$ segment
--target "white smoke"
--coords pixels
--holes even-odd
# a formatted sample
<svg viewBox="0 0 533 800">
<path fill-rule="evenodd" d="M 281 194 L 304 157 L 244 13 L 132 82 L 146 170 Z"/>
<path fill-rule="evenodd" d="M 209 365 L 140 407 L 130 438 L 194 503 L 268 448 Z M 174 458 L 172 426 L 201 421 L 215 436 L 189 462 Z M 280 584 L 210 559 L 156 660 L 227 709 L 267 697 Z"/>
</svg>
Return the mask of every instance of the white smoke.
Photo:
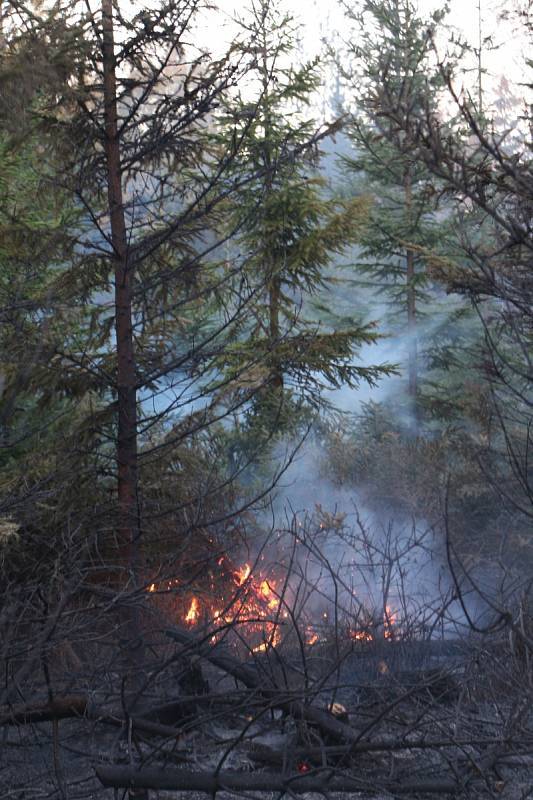
<svg viewBox="0 0 533 800">
<path fill-rule="evenodd" d="M 290 553 L 290 568 L 303 587 L 299 591 L 306 595 L 306 609 L 314 619 L 337 620 L 341 617 L 352 621 L 352 626 L 383 625 L 388 615 L 394 622 L 394 630 L 418 639 L 451 634 L 464 623 L 460 605 L 453 601 L 453 583 L 447 570 L 440 533 L 423 519 L 415 520 L 390 507 L 375 511 L 363 506 L 357 490 L 336 486 L 324 473 L 324 457 L 318 443 L 310 437 L 289 466 L 278 485 L 271 509 L 275 557 L 286 564 Z"/>
</svg>

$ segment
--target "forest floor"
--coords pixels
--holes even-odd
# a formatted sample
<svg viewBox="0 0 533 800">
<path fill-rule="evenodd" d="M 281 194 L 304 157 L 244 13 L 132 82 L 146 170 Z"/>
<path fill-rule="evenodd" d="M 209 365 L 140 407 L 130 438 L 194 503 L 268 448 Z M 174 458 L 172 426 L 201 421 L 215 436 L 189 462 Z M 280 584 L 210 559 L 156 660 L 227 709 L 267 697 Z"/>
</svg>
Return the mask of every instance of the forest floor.
<svg viewBox="0 0 533 800">
<path fill-rule="evenodd" d="M 520 695 L 518 682 L 499 683 L 498 667 L 510 665 L 498 647 L 471 641 L 460 643 L 386 643 L 362 647 L 336 660 L 324 649 L 311 655 L 305 664 L 269 652 L 244 661 L 216 645 L 202 651 L 201 659 L 188 655 L 188 668 L 184 672 L 182 654 L 150 681 L 150 688 L 131 718 L 124 711 L 125 697 L 116 673 L 84 675 L 71 676 L 62 689 L 67 695 L 75 685 L 88 699 L 84 717 L 3 726 L 0 754 L 0 797 L 27 800 L 50 798 L 73 800 L 124 797 L 127 790 L 101 785 L 117 779 L 112 770 L 134 768 L 162 784 L 150 791 L 150 800 L 206 798 L 192 785 L 199 779 L 217 780 L 217 797 L 279 797 L 280 791 L 268 791 L 268 781 L 288 781 L 286 792 L 306 798 L 355 796 L 365 800 L 395 797 L 499 797 L 505 800 L 523 800 L 533 794 L 533 747 L 529 732 L 533 718 L 531 699 Z M 32 696 L 46 703 L 46 687 L 35 682 Z M 190 694 L 195 682 L 202 693 Z M 343 792 L 335 791 L 344 780 Z M 308 781 L 308 790 L 298 782 Z"/>
</svg>

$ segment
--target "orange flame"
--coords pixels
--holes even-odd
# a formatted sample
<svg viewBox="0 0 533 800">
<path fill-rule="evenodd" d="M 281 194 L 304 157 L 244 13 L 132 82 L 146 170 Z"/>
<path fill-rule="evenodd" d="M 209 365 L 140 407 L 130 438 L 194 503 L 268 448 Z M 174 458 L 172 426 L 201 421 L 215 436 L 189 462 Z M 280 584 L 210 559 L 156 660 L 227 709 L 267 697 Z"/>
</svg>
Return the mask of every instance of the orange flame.
<svg viewBox="0 0 533 800">
<path fill-rule="evenodd" d="M 151 593 L 165 591 L 165 589 L 169 591 L 174 586 L 180 585 L 178 579 L 169 579 L 169 580 L 161 582 L 158 586 L 155 582 L 150 584 L 147 588 L 147 592 Z"/>
<path fill-rule="evenodd" d="M 271 634 L 268 640 L 252 648 L 252 652 L 256 653 L 265 652 L 272 647 L 277 647 L 281 640 L 281 635 L 278 627 L 272 623 L 274 626 Z"/>
<path fill-rule="evenodd" d="M 210 608 L 209 615 L 216 628 L 226 625 L 237 624 L 244 627 L 247 637 L 251 637 L 250 646 L 253 653 L 265 652 L 272 647 L 277 647 L 281 640 L 280 624 L 277 618 L 280 611 L 281 600 L 276 594 L 274 581 L 261 578 L 255 581 L 250 564 L 246 563 L 233 572 L 233 581 L 240 590 L 229 602 L 226 609 Z M 191 626 L 200 622 L 200 608 L 198 598 L 193 598 L 189 609 L 184 616 L 184 621 Z M 257 642 L 258 636 L 262 640 L 257 645 L 253 640 Z"/>
<path fill-rule="evenodd" d="M 192 625 L 196 623 L 199 619 L 199 606 L 197 598 L 193 597 L 190 607 L 185 617 L 185 622 Z"/>
<path fill-rule="evenodd" d="M 369 631 L 359 630 L 354 630 L 356 631 L 351 631 L 350 636 L 353 640 L 360 641 L 373 641 L 374 637 Z"/>
<path fill-rule="evenodd" d="M 216 629 L 226 625 L 238 624 L 243 627 L 252 652 L 266 652 L 269 648 L 278 646 L 282 639 L 281 625 L 289 616 L 288 608 L 282 606 L 282 598 L 276 591 L 276 581 L 269 577 L 260 576 L 256 579 L 252 573 L 252 568 L 248 562 L 231 572 L 234 585 L 234 593 L 224 611 L 211 607 L 205 609 Z M 382 623 L 382 636 L 386 639 L 392 639 L 395 635 L 395 626 L 397 622 L 397 615 L 391 606 L 387 605 L 383 608 Z M 183 619 L 186 624 L 192 626 L 198 624 L 201 619 L 201 610 L 198 598 L 193 597 Z M 371 626 L 359 629 L 351 629 L 348 635 L 352 640 L 362 642 L 371 642 L 376 638 L 376 633 Z M 150 593 L 169 591 L 181 582 L 175 578 L 156 583 L 150 583 L 145 590 Z M 307 646 L 316 645 L 322 638 L 313 625 L 307 625 L 305 639 Z M 328 622 L 328 612 L 324 611 L 321 616 L 324 623 Z M 216 561 L 220 566 L 227 558 L 221 555 Z M 215 586 L 212 579 L 212 590 Z M 240 590 L 235 592 L 235 586 Z"/>
<path fill-rule="evenodd" d="M 247 581 L 249 577 L 251 572 L 251 568 L 249 564 L 244 564 L 240 569 L 236 571 L 235 576 L 237 580 L 238 585 L 241 586 Z"/>
<path fill-rule="evenodd" d="M 263 580 L 260 585 L 260 593 L 262 597 L 267 601 L 268 608 L 273 611 L 277 610 L 280 604 L 280 601 L 271 587 L 271 585 L 268 580 Z"/>
<path fill-rule="evenodd" d="M 394 634 L 393 626 L 396 622 L 396 618 L 394 613 L 391 607 L 387 605 L 384 612 L 384 638 L 388 639 L 393 638 Z"/>
</svg>

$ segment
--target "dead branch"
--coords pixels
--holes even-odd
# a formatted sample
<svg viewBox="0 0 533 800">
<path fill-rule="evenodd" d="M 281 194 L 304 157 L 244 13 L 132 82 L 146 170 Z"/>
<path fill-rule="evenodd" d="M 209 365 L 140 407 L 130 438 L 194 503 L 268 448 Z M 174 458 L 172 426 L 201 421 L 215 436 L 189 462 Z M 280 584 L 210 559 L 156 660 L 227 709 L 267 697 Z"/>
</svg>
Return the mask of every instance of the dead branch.
<svg viewBox="0 0 533 800">
<path fill-rule="evenodd" d="M 85 717 L 99 722 L 117 727 L 124 727 L 131 724 L 133 730 L 165 738 L 178 738 L 182 732 L 178 729 L 144 717 L 131 717 L 129 720 L 120 716 L 96 714 L 90 707 L 87 697 L 81 694 L 57 698 L 47 703 L 34 703 L 21 705 L 0 709 L 0 725 L 24 725 L 70 718 Z"/>
<path fill-rule="evenodd" d="M 0 725 L 11 725 L 28 724 L 75 717 L 81 717 L 86 715 L 88 707 L 88 701 L 86 695 L 73 695 L 58 698 L 46 703 L 34 703 L 14 706 L 10 708 L 0 708 Z"/>
<path fill-rule="evenodd" d="M 321 762 L 324 757 L 341 757 L 366 753 L 371 753 L 424 750 L 437 750 L 447 748 L 482 747 L 512 746 L 513 742 L 509 741 L 504 741 L 500 738 L 486 739 L 477 739 L 473 737 L 469 739 L 422 740 L 416 741 L 390 740 L 379 740 L 368 742 L 362 742 L 356 746 L 350 745 L 344 745 L 317 747 L 296 747 L 288 753 L 284 750 L 277 750 L 267 745 L 254 742 L 246 751 L 247 756 L 256 762 L 277 766 L 283 765 L 287 761 L 287 753 L 296 759 Z M 505 756 L 497 755 L 499 760 Z"/>
<path fill-rule="evenodd" d="M 225 695 L 210 694 L 181 696 L 175 700 L 143 710 L 142 719 L 164 724 L 165 725 L 175 724 L 179 721 L 195 716 L 198 712 L 199 707 L 216 707 L 229 706 L 234 707 L 236 700 L 236 696 L 233 692 L 231 696 Z"/>
</svg>

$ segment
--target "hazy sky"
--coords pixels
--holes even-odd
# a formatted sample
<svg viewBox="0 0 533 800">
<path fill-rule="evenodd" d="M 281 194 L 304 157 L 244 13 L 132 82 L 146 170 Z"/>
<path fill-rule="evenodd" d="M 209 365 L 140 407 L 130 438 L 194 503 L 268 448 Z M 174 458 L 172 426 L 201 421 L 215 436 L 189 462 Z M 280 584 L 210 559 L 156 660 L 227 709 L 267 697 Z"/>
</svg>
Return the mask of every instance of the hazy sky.
<svg viewBox="0 0 533 800">
<path fill-rule="evenodd" d="M 302 21 L 312 36 L 328 25 L 331 29 L 342 27 L 343 14 L 340 4 L 337 0 L 284 0 L 284 6 Z M 450 19 L 473 42 L 478 40 L 478 0 L 449 0 L 450 10 Z M 505 5 L 501 0 L 481 0 L 481 14 L 484 28 L 490 33 L 494 31 L 496 20 L 495 7 Z M 442 0 L 418 0 L 418 6 L 420 13 L 424 15 L 443 6 Z M 234 0 L 219 0 L 218 5 L 229 13 L 242 11 L 246 6 L 246 2 L 238 2 Z M 507 0 L 507 4 L 511 5 L 513 0 Z"/>
<path fill-rule="evenodd" d="M 495 10 L 504 7 L 509 10 L 515 5 L 516 0 L 449 0 L 450 12 L 448 20 L 473 47 L 477 47 L 479 42 L 479 17 L 478 2 L 481 6 L 481 32 L 483 38 L 491 37 L 496 48 L 491 50 L 485 45 L 482 63 L 488 74 L 484 79 L 484 87 L 487 93 L 486 100 L 499 96 L 502 77 L 509 82 L 511 94 L 522 96 L 524 91 L 516 85 L 524 79 L 523 53 L 526 43 L 518 39 L 510 23 L 502 22 Z M 327 39 L 332 45 L 337 31 L 346 32 L 341 3 L 336 0 L 281 0 L 283 6 L 302 23 L 302 47 L 306 56 L 316 55 L 321 50 L 321 40 Z M 244 15 L 248 0 L 218 0 L 217 4 L 227 22 L 226 26 L 213 25 L 212 16 L 205 33 L 216 49 L 224 46 L 224 41 L 231 40 L 232 25 L 229 21 L 234 14 Z M 434 10 L 442 8 L 443 0 L 418 0 L 418 10 L 424 16 Z M 475 63 L 472 61 L 472 79 L 475 80 Z M 443 40 L 442 49 L 447 45 Z"/>
<path fill-rule="evenodd" d="M 484 48 L 483 65 L 488 74 L 484 79 L 484 87 L 488 104 L 500 95 L 502 78 L 509 82 L 508 97 L 523 97 L 525 90 L 518 85 L 530 76 L 525 74 L 523 56 L 530 43 L 519 37 L 510 22 L 503 22 L 497 13 L 497 9 L 511 10 L 520 0 L 448 0 L 450 11 L 448 21 L 472 47 L 477 47 L 479 42 L 479 5 L 481 9 L 481 33 L 483 38 L 492 38 L 495 49 Z M 303 55 L 309 58 L 320 53 L 322 39 L 334 45 L 336 32 L 347 33 L 340 0 L 278 0 L 302 25 L 301 35 Z M 236 28 L 233 21 L 234 15 L 245 16 L 246 10 L 252 0 L 215 0 L 218 12 L 207 12 L 202 21 L 197 21 L 198 28 L 192 40 L 220 56 L 234 37 Z M 445 0 L 417 0 L 419 13 L 424 16 L 443 6 Z M 124 11 L 129 5 L 134 13 L 141 6 L 157 5 L 157 0 L 120 0 Z M 475 62 L 469 65 L 472 70 L 472 80 L 475 80 Z M 347 0 L 347 2 L 357 4 L 358 0 Z M 92 4 L 97 0 L 84 0 Z M 443 40 L 442 51 L 447 46 Z"/>
</svg>

